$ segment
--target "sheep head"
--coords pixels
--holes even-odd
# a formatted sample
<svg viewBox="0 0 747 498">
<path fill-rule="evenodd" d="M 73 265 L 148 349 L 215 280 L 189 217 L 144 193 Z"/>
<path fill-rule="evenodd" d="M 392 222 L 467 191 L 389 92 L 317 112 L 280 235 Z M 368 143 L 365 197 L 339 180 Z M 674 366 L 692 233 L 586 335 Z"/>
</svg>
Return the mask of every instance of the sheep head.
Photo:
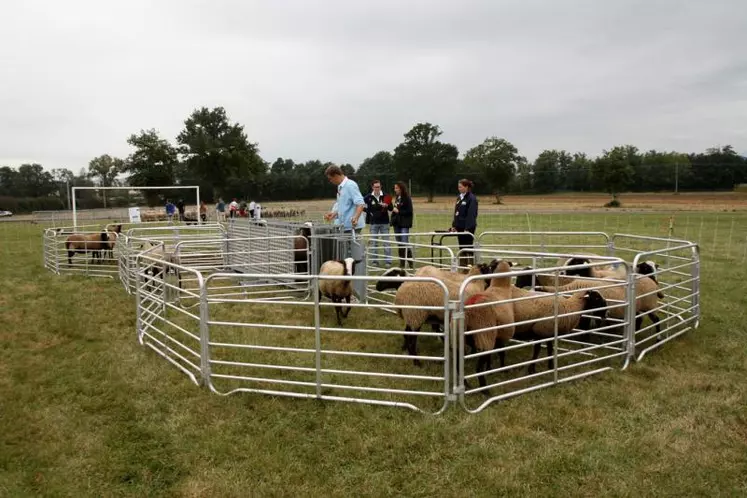
<svg viewBox="0 0 747 498">
<path fill-rule="evenodd" d="M 343 264 L 345 268 L 345 274 L 348 275 L 354 275 L 354 272 L 357 264 L 358 264 L 363 260 L 357 260 L 351 257 L 350 257 L 343 259 Z"/>
<path fill-rule="evenodd" d="M 600 308 L 605 308 L 603 309 L 599 309 L 593 312 L 592 315 L 603 321 L 607 318 L 608 310 L 606 309 L 607 305 L 606 299 L 596 290 L 588 290 L 583 294 L 584 305 L 583 310 L 590 310 Z M 589 319 L 583 316 L 582 316 L 580 321 L 579 328 L 588 328 Z"/>
<path fill-rule="evenodd" d="M 377 291 L 382 292 L 388 289 L 397 289 L 403 282 L 391 281 L 384 281 L 378 280 L 375 287 Z M 388 277 L 405 277 L 409 274 L 402 268 L 398 268 L 394 267 L 385 271 L 382 275 Z"/>
<path fill-rule="evenodd" d="M 580 268 L 570 269 L 559 273 L 571 276 L 592 277 L 591 268 Z M 591 260 L 588 258 L 573 257 L 568 259 L 563 266 L 573 266 L 586 264 L 590 264 Z"/>
<path fill-rule="evenodd" d="M 644 262 L 639 263 L 636 268 L 636 272 L 643 275 L 648 275 L 654 282 L 658 284 L 657 278 L 655 274 L 660 268 L 658 264 L 653 261 L 649 260 Z"/>
</svg>

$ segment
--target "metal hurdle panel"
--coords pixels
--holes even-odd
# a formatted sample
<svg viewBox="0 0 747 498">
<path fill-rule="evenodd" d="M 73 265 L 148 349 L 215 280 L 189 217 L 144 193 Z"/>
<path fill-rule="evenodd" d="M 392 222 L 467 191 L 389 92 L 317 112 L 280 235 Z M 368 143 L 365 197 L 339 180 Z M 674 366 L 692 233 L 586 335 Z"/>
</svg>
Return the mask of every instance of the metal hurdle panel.
<svg viewBox="0 0 747 498">
<path fill-rule="evenodd" d="M 159 247 L 154 247 L 136 255 L 136 291 L 137 335 L 139 343 L 151 349 L 185 374 L 196 384 L 202 384 L 202 365 L 201 330 L 204 325 L 204 321 L 200 314 L 189 310 L 200 303 L 200 294 L 176 285 L 169 276 L 177 273 L 188 274 L 199 282 L 199 288 L 203 287 L 200 273 L 183 266 L 171 264 L 152 256 Z M 159 270 L 160 274 L 154 274 L 154 270 Z"/>
<path fill-rule="evenodd" d="M 697 329 L 700 321 L 700 252 L 697 244 L 684 240 L 625 234 L 613 234 L 612 239 L 616 253 L 633 258 L 632 268 L 636 269 L 641 262 L 652 261 L 659 266 L 654 276 L 657 280 L 659 290 L 663 293 L 663 298 L 658 299 L 656 308 L 650 314 L 636 306 L 635 311 L 635 320 L 639 322 L 634 334 L 634 350 L 636 362 L 642 360 L 645 355 L 690 330 Z M 639 293 L 636 297 L 637 303 L 641 302 L 647 295 Z M 651 314 L 658 318 L 658 324 L 651 320 Z M 648 277 L 635 275 L 635 280 Z"/>
<path fill-rule="evenodd" d="M 43 241 L 44 267 L 59 275 L 81 275 L 91 277 L 115 278 L 118 273 L 119 239 L 108 241 L 104 247 L 98 238 L 104 229 L 101 225 L 89 225 L 76 228 L 68 227 L 48 228 L 44 230 Z M 92 236 L 95 240 L 82 243 L 82 252 L 78 252 L 68 257 L 67 239 L 73 235 Z M 107 248 L 112 245 L 111 255 Z"/>
<path fill-rule="evenodd" d="M 318 289 L 321 281 L 393 279 L 389 277 L 352 276 L 343 278 L 305 275 L 312 289 L 313 301 L 276 300 L 269 287 L 241 297 L 210 296 L 210 290 L 214 280 L 221 279 L 221 287 L 232 281 L 239 288 L 242 275 L 217 274 L 206 277 L 202 293 L 203 339 L 205 358 L 203 376 L 212 391 L 223 395 L 245 392 L 313 399 L 344 401 L 401 407 L 432 413 L 441 413 L 449 403 L 450 314 L 447 288 L 435 278 L 418 278 L 413 280 L 432 283 L 435 290 L 443 295 L 443 304 L 433 309 L 445 314 L 445 332 L 403 332 L 397 319 L 378 313 L 378 305 L 352 303 L 350 313 L 341 326 L 337 325 L 334 310 L 336 304 L 320 299 Z M 416 357 L 400 354 L 400 345 L 404 334 L 420 337 L 422 354 Z M 272 278 L 294 280 L 300 275 L 250 274 L 256 281 Z M 413 359 L 419 359 L 424 365 L 420 367 L 413 366 Z"/>
<path fill-rule="evenodd" d="M 455 353 L 454 392 L 458 395 L 461 406 L 470 413 L 479 412 L 492 403 L 522 394 L 609 371 L 615 368 L 625 369 L 629 363 L 631 336 L 631 316 L 629 310 L 630 283 L 624 280 L 604 279 L 589 279 L 589 288 L 579 291 L 570 292 L 557 289 L 553 292 L 539 293 L 512 291 L 511 297 L 506 299 L 491 299 L 485 302 L 467 305 L 466 286 L 475 281 L 483 281 L 501 274 L 470 276 L 462 285 L 452 328 L 457 346 Z M 519 321 L 518 317 L 486 328 L 471 327 L 471 314 L 478 313 L 487 306 L 506 305 L 513 307 L 517 303 L 538 305 L 540 298 L 549 312 Z M 603 308 L 571 310 L 564 313 L 560 303 L 567 300 L 566 296 L 596 289 L 600 293 L 617 288 L 622 300 L 607 300 L 607 306 Z M 498 333 L 512 326 L 514 330 L 512 339 L 505 344 L 495 344 L 494 348 L 483 351 L 473 349 L 467 353 L 467 341 L 479 334 Z M 542 272 L 552 274 L 559 283 L 561 270 L 617 264 L 627 265 L 622 259 L 605 257 L 604 261 L 567 267 L 510 271 L 510 278 Z M 536 261 L 561 257 L 574 257 L 571 253 L 539 253 L 491 250 L 491 256 L 503 259 Z M 506 366 L 489 367 L 483 372 L 487 381 L 484 387 L 474 386 L 480 375 L 465 364 L 475 365 L 483 356 L 493 357 L 496 353 L 506 355 Z M 559 331 L 559 320 L 574 317 L 578 319 L 604 309 L 609 314 L 605 321 L 597 319 L 591 322 L 589 327 L 580 330 L 580 322 L 570 331 Z M 533 323 L 553 327 L 552 333 L 539 336 L 530 333 Z M 548 356 L 530 359 L 535 348 L 548 350 Z M 612 313 L 620 318 L 611 318 Z"/>
<path fill-rule="evenodd" d="M 144 224 L 135 224 L 120 235 L 118 242 L 119 249 L 118 256 L 118 266 L 119 278 L 127 292 L 131 294 L 135 291 L 137 266 L 136 261 L 137 256 L 148 243 L 154 243 L 163 242 L 166 251 L 174 251 L 178 243 L 194 240 L 219 240 L 225 238 L 225 228 L 219 224 L 183 225 L 169 225 L 162 222 L 156 222 L 148 226 Z"/>
<path fill-rule="evenodd" d="M 484 231 L 477 238 L 479 248 L 488 249 L 496 249 L 526 251 L 537 251 L 545 253 L 566 253 L 576 255 L 587 252 L 595 254 L 613 256 L 614 252 L 613 246 L 610 236 L 604 232 L 584 231 L 542 231 L 538 232 L 516 231 Z"/>
</svg>

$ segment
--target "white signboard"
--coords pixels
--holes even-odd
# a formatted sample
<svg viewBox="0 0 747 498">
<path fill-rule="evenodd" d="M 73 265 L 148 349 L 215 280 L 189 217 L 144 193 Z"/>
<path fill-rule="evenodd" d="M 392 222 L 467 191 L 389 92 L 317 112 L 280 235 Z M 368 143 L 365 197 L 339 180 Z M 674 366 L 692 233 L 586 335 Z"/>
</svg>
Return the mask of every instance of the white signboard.
<svg viewBox="0 0 747 498">
<path fill-rule="evenodd" d="M 140 215 L 140 211 L 139 207 L 130 207 L 129 210 L 129 219 L 131 223 L 140 223 L 141 221 Z"/>
</svg>

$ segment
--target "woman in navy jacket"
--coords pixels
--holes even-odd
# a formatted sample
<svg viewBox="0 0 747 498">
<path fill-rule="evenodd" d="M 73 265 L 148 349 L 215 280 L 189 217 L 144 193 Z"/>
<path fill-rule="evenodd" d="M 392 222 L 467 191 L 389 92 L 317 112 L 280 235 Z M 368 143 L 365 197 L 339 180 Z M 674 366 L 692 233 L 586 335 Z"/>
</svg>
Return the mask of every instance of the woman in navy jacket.
<svg viewBox="0 0 747 498">
<path fill-rule="evenodd" d="M 395 184 L 394 189 L 396 197 L 394 201 L 393 211 L 390 223 L 394 229 L 396 241 L 400 244 L 409 244 L 409 231 L 413 224 L 413 204 L 405 183 L 400 181 Z M 398 248 L 398 253 L 400 260 L 400 267 L 404 268 L 406 259 L 408 260 L 410 268 L 414 268 L 413 254 L 411 247 L 402 246 Z"/>
<path fill-rule="evenodd" d="M 456 201 L 455 208 L 455 212 L 450 231 L 455 232 L 460 232 L 457 236 L 460 249 L 472 248 L 474 241 L 474 236 L 477 224 L 478 208 L 478 202 L 476 197 L 472 192 L 473 182 L 466 179 L 461 179 L 458 183 L 459 196 Z M 466 266 L 473 263 L 473 251 L 465 251 L 460 259 L 460 266 Z"/>
</svg>

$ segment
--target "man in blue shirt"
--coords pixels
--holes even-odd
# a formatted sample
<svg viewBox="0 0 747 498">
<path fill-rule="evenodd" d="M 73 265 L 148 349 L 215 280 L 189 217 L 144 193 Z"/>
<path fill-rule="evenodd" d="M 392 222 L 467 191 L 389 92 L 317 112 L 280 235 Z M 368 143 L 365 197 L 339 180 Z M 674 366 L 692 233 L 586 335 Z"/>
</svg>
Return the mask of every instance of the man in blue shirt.
<svg viewBox="0 0 747 498">
<path fill-rule="evenodd" d="M 338 192 L 337 212 L 329 212 L 325 215 L 325 219 L 329 221 L 337 217 L 345 232 L 349 233 L 355 230 L 355 234 L 360 234 L 362 229 L 365 225 L 365 219 L 361 217 L 365 207 L 364 199 L 356 182 L 346 176 L 339 166 L 332 165 L 325 170 L 325 174 L 331 183 L 337 186 Z"/>
</svg>

